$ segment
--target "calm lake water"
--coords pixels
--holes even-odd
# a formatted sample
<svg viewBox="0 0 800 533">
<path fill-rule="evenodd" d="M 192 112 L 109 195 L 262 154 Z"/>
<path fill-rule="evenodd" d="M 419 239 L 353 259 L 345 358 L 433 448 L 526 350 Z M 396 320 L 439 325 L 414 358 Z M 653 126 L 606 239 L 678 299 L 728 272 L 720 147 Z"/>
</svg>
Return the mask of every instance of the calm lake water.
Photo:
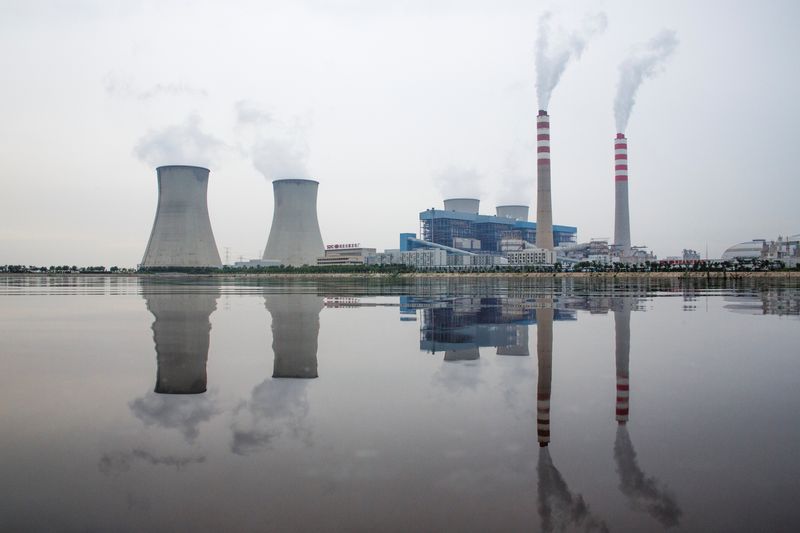
<svg viewBox="0 0 800 533">
<path fill-rule="evenodd" d="M 651 531 L 798 531 L 800 521 L 800 294 L 796 283 L 683 284 L 678 280 L 619 282 L 441 279 L 405 283 L 340 281 L 290 283 L 108 277 L 45 278 L 0 276 L 0 531 Z"/>
</svg>

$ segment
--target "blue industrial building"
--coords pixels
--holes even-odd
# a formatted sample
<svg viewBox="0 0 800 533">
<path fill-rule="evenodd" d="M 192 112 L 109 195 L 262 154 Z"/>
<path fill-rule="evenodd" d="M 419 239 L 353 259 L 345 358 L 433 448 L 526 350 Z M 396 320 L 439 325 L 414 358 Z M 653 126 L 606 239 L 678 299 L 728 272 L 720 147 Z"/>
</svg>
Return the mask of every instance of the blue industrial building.
<svg viewBox="0 0 800 533">
<path fill-rule="evenodd" d="M 475 253 L 488 254 L 500 254 L 500 240 L 505 239 L 514 239 L 536 243 L 536 223 L 512 218 L 448 210 L 429 209 L 419 213 L 421 240 Z M 571 226 L 553 225 L 554 242 L 555 246 L 577 243 L 577 228 Z M 401 248 L 405 240 L 401 237 Z"/>
</svg>

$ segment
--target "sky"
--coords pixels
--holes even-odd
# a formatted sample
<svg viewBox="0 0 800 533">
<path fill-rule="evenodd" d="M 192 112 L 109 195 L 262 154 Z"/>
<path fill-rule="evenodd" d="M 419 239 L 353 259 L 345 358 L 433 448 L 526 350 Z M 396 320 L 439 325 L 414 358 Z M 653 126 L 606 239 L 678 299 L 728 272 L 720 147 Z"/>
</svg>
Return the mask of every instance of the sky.
<svg viewBox="0 0 800 533">
<path fill-rule="evenodd" d="M 639 87 L 628 121 L 631 237 L 663 258 L 691 248 L 717 258 L 729 245 L 752 239 L 800 233 L 800 182 L 795 154 L 800 131 L 798 2 L 791 1 L 606 1 L 566 2 L 443 0 L 395 2 L 332 0 L 226 2 L 89 0 L 69 2 L 0 0 L 0 264 L 136 266 L 141 260 L 153 222 L 158 197 L 155 166 L 186 163 L 211 168 L 207 205 L 222 260 L 259 257 L 266 243 L 273 212 L 272 178 L 309 177 L 319 181 L 318 214 L 324 243 L 356 243 L 380 249 L 397 247 L 400 232 L 419 232 L 419 211 L 442 206 L 443 197 L 478 196 L 485 215 L 504 203 L 528 204 L 535 214 L 535 117 L 537 110 L 537 46 L 543 14 L 548 13 L 551 51 L 574 49 L 576 35 L 596 20 L 605 21 L 566 65 L 550 95 L 553 223 L 578 226 L 578 241 L 613 237 L 615 100 L 623 63 L 659 36 L 674 36 L 674 47 Z"/>
</svg>

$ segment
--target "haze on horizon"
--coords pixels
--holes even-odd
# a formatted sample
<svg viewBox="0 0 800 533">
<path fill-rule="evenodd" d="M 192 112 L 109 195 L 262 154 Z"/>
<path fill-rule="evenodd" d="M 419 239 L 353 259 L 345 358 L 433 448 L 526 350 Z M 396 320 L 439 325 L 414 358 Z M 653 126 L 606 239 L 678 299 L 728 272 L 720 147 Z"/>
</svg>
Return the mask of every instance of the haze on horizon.
<svg viewBox="0 0 800 533">
<path fill-rule="evenodd" d="M 633 244 L 646 245 L 662 258 L 690 247 L 716 258 L 730 245 L 748 239 L 800 233 L 800 187 L 794 155 L 800 120 L 796 62 L 800 38 L 794 27 L 800 5 L 790 1 L 640 3 L 628 1 L 558 3 L 513 1 L 485 2 L 414 1 L 397 3 L 349 0 L 289 2 L 128 1 L 0 1 L 0 63 L 6 75 L 0 89 L 2 192 L 0 199 L 0 264 L 135 266 L 141 259 L 152 225 L 157 199 L 155 165 L 194 164 L 210 167 L 209 212 L 221 256 L 257 258 L 265 245 L 272 215 L 272 177 L 310 177 L 319 181 L 319 219 L 325 243 L 356 242 L 379 249 L 397 247 L 398 232 L 418 232 L 418 211 L 440 206 L 444 196 L 478 195 L 485 215 L 502 203 L 526 203 L 535 214 L 535 118 L 537 107 L 535 48 L 541 14 L 551 12 L 551 40 L 568 34 L 594 13 L 604 13 L 607 24 L 566 67 L 551 95 L 553 222 L 577 226 L 579 241 L 613 236 L 614 182 L 613 172 L 614 104 L 622 61 L 662 31 L 673 31 L 678 43 L 657 74 L 640 85 L 626 130 L 629 141 L 631 233 Z"/>
</svg>

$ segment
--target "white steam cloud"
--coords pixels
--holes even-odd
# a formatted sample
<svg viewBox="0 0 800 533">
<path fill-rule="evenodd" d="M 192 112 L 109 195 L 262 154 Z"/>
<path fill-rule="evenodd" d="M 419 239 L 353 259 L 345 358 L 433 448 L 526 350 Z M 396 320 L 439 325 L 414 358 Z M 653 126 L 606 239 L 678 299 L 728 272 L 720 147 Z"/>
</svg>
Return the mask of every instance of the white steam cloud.
<svg viewBox="0 0 800 533">
<path fill-rule="evenodd" d="M 614 104 L 614 109 L 617 131 L 619 133 L 624 133 L 627 127 L 631 112 L 635 102 L 636 93 L 644 80 L 652 77 L 659 73 L 664 62 L 673 52 L 677 46 L 678 42 L 675 31 L 671 30 L 663 30 L 643 46 L 637 48 L 620 65 L 620 77 Z"/>
<path fill-rule="evenodd" d="M 201 130 L 201 119 L 196 115 L 190 115 L 183 123 L 166 127 L 160 130 L 151 130 L 140 139 L 134 150 L 134 154 L 141 160 L 151 166 L 173 165 L 180 164 L 211 167 L 221 154 L 229 148 L 225 143 Z"/>
<path fill-rule="evenodd" d="M 539 26 L 536 44 L 536 83 L 539 108 L 547 111 L 552 92 L 571 59 L 579 59 L 590 39 L 604 31 L 607 25 L 607 16 L 602 12 L 587 17 L 581 28 L 567 35 L 561 35 L 560 41 L 556 44 L 552 43 L 550 25 L 552 13 L 546 12 L 539 18 Z"/>
<path fill-rule="evenodd" d="M 264 177 L 270 180 L 286 178 L 295 178 L 306 179 L 311 177 L 307 166 L 308 156 L 308 147 L 304 139 L 304 127 L 296 121 L 291 125 L 285 125 L 276 120 L 273 115 L 261 109 L 253 102 L 242 100 L 235 104 L 237 129 L 250 128 L 252 132 L 252 142 L 249 148 L 243 151 L 251 157 L 254 166 Z"/>
<path fill-rule="evenodd" d="M 482 175 L 473 168 L 464 168 L 451 165 L 443 170 L 434 177 L 434 182 L 444 198 L 464 197 L 475 198 L 480 198 Z"/>
</svg>

